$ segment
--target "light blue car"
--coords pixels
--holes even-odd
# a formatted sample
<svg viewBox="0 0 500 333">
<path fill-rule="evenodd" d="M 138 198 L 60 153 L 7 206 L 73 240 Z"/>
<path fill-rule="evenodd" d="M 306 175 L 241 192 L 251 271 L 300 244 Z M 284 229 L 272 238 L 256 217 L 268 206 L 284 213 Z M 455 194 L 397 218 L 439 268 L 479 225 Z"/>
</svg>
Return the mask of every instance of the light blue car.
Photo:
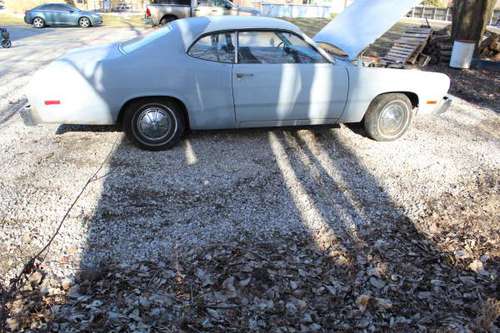
<svg viewBox="0 0 500 333">
<path fill-rule="evenodd" d="M 363 122 L 368 135 L 375 140 L 388 141 L 397 139 L 407 131 L 414 115 L 445 111 L 451 102 L 446 96 L 451 80 L 444 74 L 423 71 L 368 67 L 359 62 L 356 56 L 410 9 L 402 5 L 399 11 L 389 16 L 389 22 L 360 36 L 365 22 L 372 22 L 381 15 L 375 11 L 343 11 L 351 16 L 351 24 L 343 24 L 347 19 L 340 15 L 342 25 L 333 21 L 311 40 L 296 26 L 289 22 L 268 17 L 250 16 L 215 16 L 179 19 L 147 35 L 127 42 L 74 50 L 59 58 L 35 74 L 26 90 L 29 106 L 20 113 L 27 124 L 51 123 L 104 125 L 121 124 L 130 140 L 142 148 L 152 150 L 167 149 L 177 144 L 187 129 L 196 130 L 259 127 L 316 125 L 338 123 Z M 336 45 L 342 45 L 346 57 L 337 56 L 332 51 Z M 347 29 L 349 27 L 359 34 L 335 33 L 334 29 Z M 355 0 L 365 4 L 372 0 Z M 391 0 L 393 5 L 403 0 Z"/>
<path fill-rule="evenodd" d="M 46 26 L 78 26 L 85 28 L 102 24 L 102 17 L 97 13 L 89 11 L 83 11 L 79 9 L 63 3 L 52 3 L 38 6 L 33 9 L 26 11 L 24 19 L 25 23 L 33 25 L 36 28 L 43 28 Z"/>
</svg>

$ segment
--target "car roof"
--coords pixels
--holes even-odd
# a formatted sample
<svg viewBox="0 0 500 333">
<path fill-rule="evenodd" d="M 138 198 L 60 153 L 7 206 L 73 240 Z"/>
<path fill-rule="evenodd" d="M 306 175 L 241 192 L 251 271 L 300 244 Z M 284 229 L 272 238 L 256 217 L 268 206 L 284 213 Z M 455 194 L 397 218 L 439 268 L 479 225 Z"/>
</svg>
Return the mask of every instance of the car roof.
<svg viewBox="0 0 500 333">
<path fill-rule="evenodd" d="M 297 26 L 285 20 L 268 17 L 256 16 L 214 16 L 210 17 L 201 17 L 189 18 L 190 24 L 197 25 L 205 25 L 205 33 L 221 30 L 242 29 L 282 29 L 296 31 L 300 32 Z M 206 25 L 206 19 L 210 22 Z"/>
<path fill-rule="evenodd" d="M 269 17 L 253 16 L 208 16 L 206 17 L 196 17 L 178 20 L 171 22 L 172 28 L 177 29 L 181 31 L 183 40 L 186 46 L 189 45 L 201 35 L 212 32 L 230 30 L 256 29 L 288 30 L 303 36 L 302 32 L 298 27 L 291 23 L 284 20 Z"/>
</svg>

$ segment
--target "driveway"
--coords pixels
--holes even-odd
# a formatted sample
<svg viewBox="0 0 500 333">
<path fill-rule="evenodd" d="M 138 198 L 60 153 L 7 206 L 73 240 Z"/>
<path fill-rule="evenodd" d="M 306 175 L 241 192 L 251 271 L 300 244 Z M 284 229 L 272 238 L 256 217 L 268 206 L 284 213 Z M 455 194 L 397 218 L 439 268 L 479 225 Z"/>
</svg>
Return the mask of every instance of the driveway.
<svg viewBox="0 0 500 333">
<path fill-rule="evenodd" d="M 15 47 L 0 52 L 0 275 L 6 284 L 29 258 L 44 246 L 69 210 L 69 214 L 49 250 L 42 266 L 50 285 L 66 279 L 78 282 L 81 270 L 115 264 L 124 267 L 145 262 L 156 264 L 181 253 L 210 253 L 210 245 L 238 243 L 231 255 L 257 242 L 283 243 L 294 252 L 299 249 L 288 241 L 298 237 L 337 259 L 333 267 L 350 264 L 357 269 L 342 282 L 351 285 L 339 304 L 350 304 L 357 309 L 357 296 L 367 294 L 383 297 L 382 293 L 391 293 L 398 303 L 411 302 L 433 327 L 445 327 L 439 316 L 449 314 L 456 324 L 464 325 L 480 315 L 481 301 L 493 295 L 494 278 L 498 273 L 499 238 L 500 120 L 494 110 L 456 98 L 451 110 L 443 115 L 429 118 L 418 117 L 413 127 L 405 137 L 395 142 L 377 143 L 365 137 L 361 128 L 355 125 L 345 126 L 198 132 L 189 133 L 178 147 L 157 153 L 138 150 L 126 140 L 121 132 L 112 127 L 65 126 L 52 125 L 25 127 L 15 111 L 23 104 L 24 88 L 32 73 L 71 48 L 95 45 L 134 37 L 142 32 L 125 29 L 52 29 L 40 30 L 19 27 L 10 29 Z M 453 298 L 478 305 L 473 310 L 454 305 L 447 298 L 417 297 L 417 292 L 437 279 L 444 279 L 456 287 Z M 372 279 L 374 266 L 385 270 L 375 278 L 390 281 L 392 275 L 412 279 L 414 287 L 394 291 Z M 391 310 L 401 323 L 415 328 L 419 319 L 395 306 Z M 450 257 L 453 263 L 438 271 L 436 257 Z M 377 329 L 376 322 L 389 322 L 390 317 L 378 316 L 373 322 Z M 458 276 L 466 276 L 474 287 L 462 284 Z M 470 288 L 477 291 L 463 299 Z M 254 256 L 269 256 L 266 251 Z M 210 260 L 202 255 L 198 260 Z"/>
</svg>

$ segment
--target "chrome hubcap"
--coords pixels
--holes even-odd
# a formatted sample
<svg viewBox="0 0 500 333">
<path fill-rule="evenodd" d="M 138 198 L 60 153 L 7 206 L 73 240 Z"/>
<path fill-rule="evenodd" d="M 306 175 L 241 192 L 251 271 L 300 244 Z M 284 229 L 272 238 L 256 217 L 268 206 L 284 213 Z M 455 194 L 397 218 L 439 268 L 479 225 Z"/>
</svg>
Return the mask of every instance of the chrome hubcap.
<svg viewBox="0 0 500 333">
<path fill-rule="evenodd" d="M 39 27 L 43 26 L 43 21 L 41 19 L 37 18 L 34 21 L 34 23 L 35 27 Z"/>
<path fill-rule="evenodd" d="M 84 18 L 82 19 L 81 20 L 81 26 L 86 27 L 88 27 L 90 24 L 88 19 Z"/>
<path fill-rule="evenodd" d="M 407 106 L 403 103 L 398 101 L 394 101 L 386 106 L 381 113 L 379 122 L 380 126 L 380 130 L 386 135 L 390 136 L 399 134 L 400 131 L 404 128 L 405 124 L 405 115 L 407 110 Z"/>
<path fill-rule="evenodd" d="M 168 135 L 171 130 L 172 124 L 171 120 L 166 110 L 162 108 L 156 106 L 152 106 L 145 109 L 139 114 L 137 123 L 138 130 L 141 135 L 146 138 L 154 141 L 163 139 Z"/>
</svg>

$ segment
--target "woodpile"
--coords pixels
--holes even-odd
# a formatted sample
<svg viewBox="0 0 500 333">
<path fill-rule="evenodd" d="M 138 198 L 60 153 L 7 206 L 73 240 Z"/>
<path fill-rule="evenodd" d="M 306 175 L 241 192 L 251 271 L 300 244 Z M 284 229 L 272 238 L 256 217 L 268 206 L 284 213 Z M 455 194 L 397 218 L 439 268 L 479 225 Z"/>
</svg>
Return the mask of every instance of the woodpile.
<svg viewBox="0 0 500 333">
<path fill-rule="evenodd" d="M 383 57 L 381 63 L 382 63 L 389 67 L 392 65 L 404 65 L 409 64 L 414 65 L 420 62 L 419 57 L 429 40 L 432 30 L 430 27 L 412 27 L 405 30 L 401 37 L 395 41 L 388 53 Z M 424 67 L 427 61 L 425 61 Z"/>
<path fill-rule="evenodd" d="M 449 63 L 451 56 L 452 49 L 452 45 L 451 34 L 449 28 L 445 28 L 445 29 L 434 31 L 430 38 L 428 43 L 424 49 L 422 53 L 426 55 L 430 58 L 429 62 L 430 64 Z"/>
</svg>

